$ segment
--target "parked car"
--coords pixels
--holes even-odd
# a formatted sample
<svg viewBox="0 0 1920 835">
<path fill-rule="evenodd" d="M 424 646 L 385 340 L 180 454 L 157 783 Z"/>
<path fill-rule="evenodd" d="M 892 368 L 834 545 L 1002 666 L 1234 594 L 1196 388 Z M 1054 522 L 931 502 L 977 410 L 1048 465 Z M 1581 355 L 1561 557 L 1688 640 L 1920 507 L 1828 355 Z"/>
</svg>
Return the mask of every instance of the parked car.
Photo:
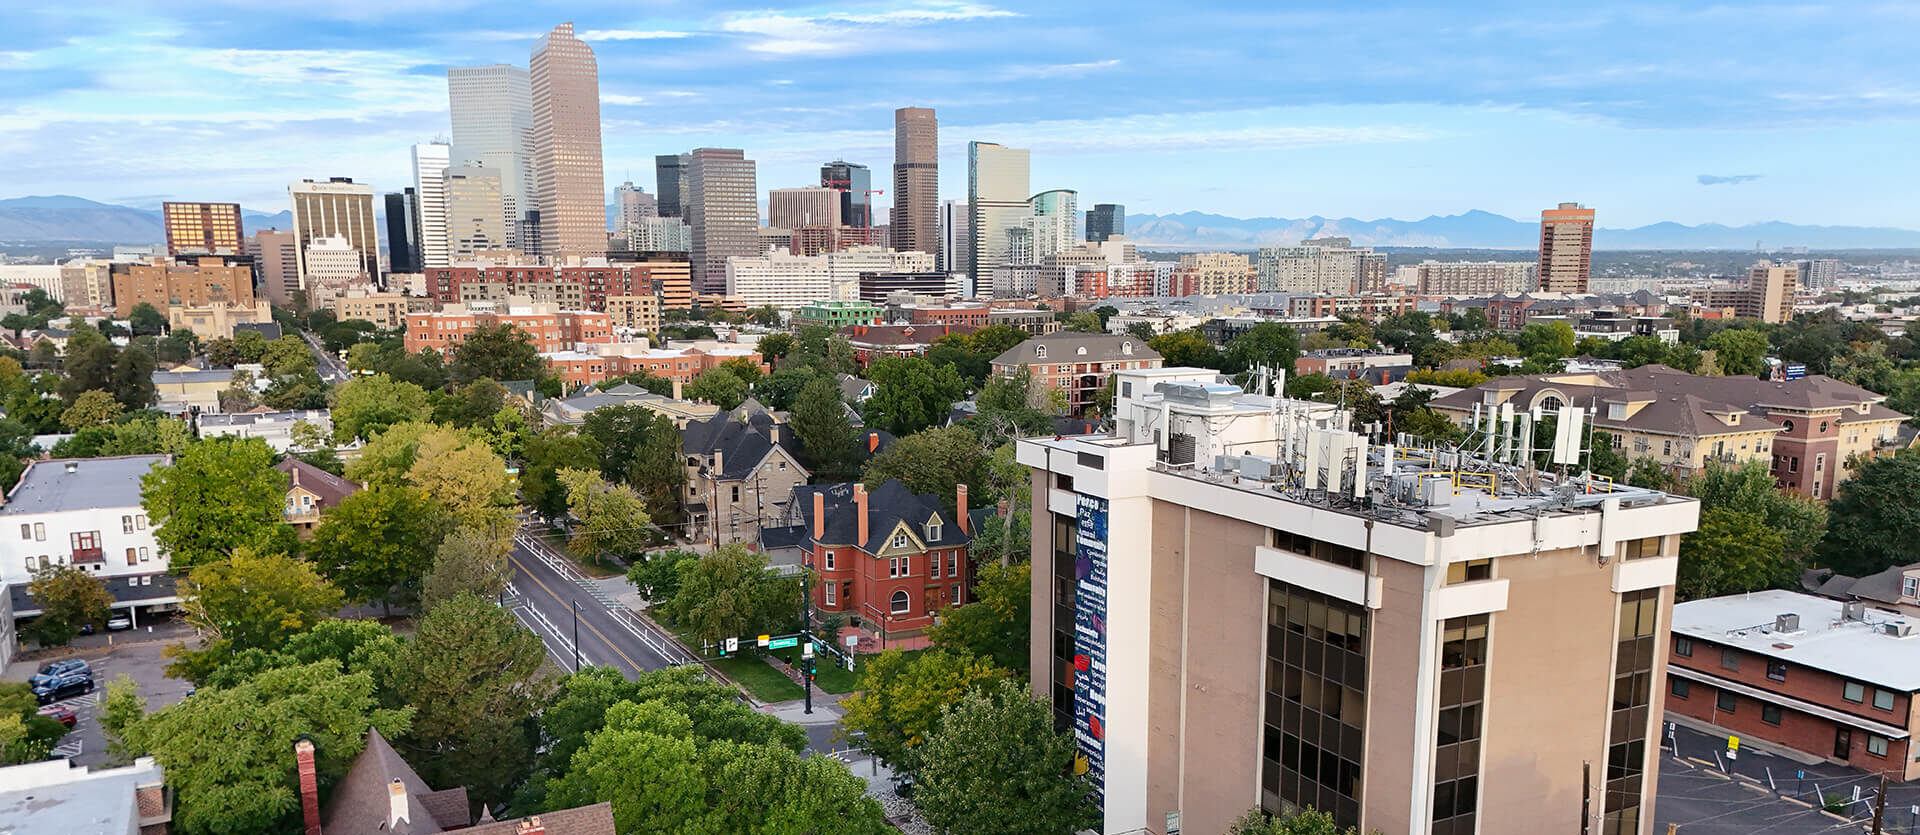
<svg viewBox="0 0 1920 835">
<path fill-rule="evenodd" d="M 125 614 L 116 614 L 109 618 L 106 623 L 106 628 L 111 631 L 118 631 L 131 629 L 134 626 L 130 616 Z"/>
<path fill-rule="evenodd" d="M 38 673 L 29 678 L 29 684 L 36 687 L 49 681 L 69 675 L 83 674 L 91 677 L 91 670 L 87 661 L 80 659 L 69 659 L 43 664 Z"/>
<path fill-rule="evenodd" d="M 72 709 L 62 705 L 48 705 L 39 709 L 38 714 L 60 722 L 69 728 L 73 728 L 77 722 L 77 715 Z"/>
<path fill-rule="evenodd" d="M 32 689 L 37 701 L 42 706 L 93 692 L 95 685 L 90 675 L 69 675 L 54 680 Z"/>
</svg>

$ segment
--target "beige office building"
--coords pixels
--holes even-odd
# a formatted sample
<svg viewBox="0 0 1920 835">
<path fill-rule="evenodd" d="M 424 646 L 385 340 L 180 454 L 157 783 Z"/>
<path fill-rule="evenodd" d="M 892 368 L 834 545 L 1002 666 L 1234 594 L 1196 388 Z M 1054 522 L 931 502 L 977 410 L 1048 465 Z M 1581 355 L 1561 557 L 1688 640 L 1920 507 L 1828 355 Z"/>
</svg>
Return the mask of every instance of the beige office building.
<svg viewBox="0 0 1920 835">
<path fill-rule="evenodd" d="M 68 310 L 81 309 L 107 310 L 113 307 L 111 263 L 106 261 L 78 260 L 61 265 L 59 269 L 63 293 L 60 297 Z"/>
<path fill-rule="evenodd" d="M 991 282 L 997 268 L 1020 263 L 1014 256 L 1029 232 L 1027 220 L 1031 215 L 1030 194 L 1030 152 L 993 143 L 969 142 L 968 203 L 971 213 L 969 245 L 969 263 L 973 271 L 973 284 L 977 287 Z M 1030 242 L 1025 251 L 1031 253 Z"/>
<path fill-rule="evenodd" d="M 611 295 L 606 298 L 605 309 L 614 327 L 652 334 L 658 333 L 662 323 L 660 297 L 651 294 L 641 295 Z"/>
<path fill-rule="evenodd" d="M 1032 470 L 1032 688 L 1055 708 L 1056 727 L 1071 731 L 1102 808 L 1101 833 L 1222 832 L 1245 810 L 1313 807 L 1360 831 L 1420 835 L 1652 834 L 1667 639 L 1680 538 L 1698 525 L 1697 500 L 1573 478 L 1570 492 L 1472 459 L 1457 471 L 1423 452 L 1370 446 L 1327 404 L 1274 399 L 1215 384 L 1213 369 L 1167 369 L 1119 372 L 1114 435 L 1021 440 L 1017 459 Z"/>
<path fill-rule="evenodd" d="M 299 258 L 294 233 L 282 230 L 261 230 L 248 238 L 247 252 L 254 258 L 260 292 L 272 302 L 284 306 L 291 305 L 294 292 L 300 289 Z"/>
<path fill-rule="evenodd" d="M 243 235 L 239 204 L 233 203 L 164 202 L 163 207 L 163 219 L 169 256 L 178 256 L 183 254 L 240 255 L 243 250 Z"/>
<path fill-rule="evenodd" d="M 350 178 L 334 178 L 323 182 L 304 180 L 289 185 L 289 195 L 292 206 L 294 246 L 301 289 L 306 288 L 309 271 L 306 251 L 315 240 L 325 238 L 342 238 L 361 258 L 361 270 L 371 280 L 377 281 L 382 274 L 379 259 L 379 232 L 374 215 L 375 192 L 371 185 L 354 183 Z"/>
<path fill-rule="evenodd" d="M 1538 271 L 1539 289 L 1550 292 L 1587 293 L 1590 274 L 1595 212 L 1576 203 L 1560 203 L 1557 208 L 1542 211 Z"/>
<path fill-rule="evenodd" d="M 452 167 L 445 169 L 442 181 L 444 192 L 448 250 L 454 262 L 467 261 L 484 252 L 509 248 L 500 172 L 494 169 L 471 167 Z"/>
<path fill-rule="evenodd" d="M 893 249 L 938 253 L 938 120 L 932 108 L 905 107 L 895 110 L 894 190 L 890 223 L 890 238 Z"/>
<path fill-rule="evenodd" d="M 1529 262 L 1493 261 L 1467 262 L 1444 262 L 1429 260 L 1401 269 L 1410 271 L 1413 289 L 1421 295 L 1470 297 L 1520 293 L 1533 290 L 1537 279 L 1538 264 Z"/>
<path fill-rule="evenodd" d="M 241 305 L 251 307 L 254 301 L 251 267 L 244 263 L 230 263 L 225 259 L 210 256 L 193 259 L 157 259 L 153 264 L 113 264 L 112 277 L 115 316 L 127 317 L 138 304 L 146 303 L 163 313 L 171 306 Z"/>
<path fill-rule="evenodd" d="M 540 253 L 556 264 L 569 257 L 604 257 L 607 248 L 606 193 L 603 163 L 597 64 L 592 48 L 575 36 L 572 22 L 557 25 L 534 49 L 530 62 L 533 127 L 533 168 L 540 229 Z"/>
<path fill-rule="evenodd" d="M 398 329 L 405 326 L 406 313 L 433 309 L 433 300 L 423 297 L 411 297 L 395 292 L 378 292 L 356 288 L 349 289 L 334 297 L 332 306 L 337 322 L 352 319 L 364 320 L 384 329 Z"/>
<path fill-rule="evenodd" d="M 836 230 L 841 224 L 840 202 L 841 192 L 837 189 L 821 187 L 773 189 L 768 192 L 768 205 L 767 226 L 791 230 L 804 227 L 826 227 Z"/>
</svg>

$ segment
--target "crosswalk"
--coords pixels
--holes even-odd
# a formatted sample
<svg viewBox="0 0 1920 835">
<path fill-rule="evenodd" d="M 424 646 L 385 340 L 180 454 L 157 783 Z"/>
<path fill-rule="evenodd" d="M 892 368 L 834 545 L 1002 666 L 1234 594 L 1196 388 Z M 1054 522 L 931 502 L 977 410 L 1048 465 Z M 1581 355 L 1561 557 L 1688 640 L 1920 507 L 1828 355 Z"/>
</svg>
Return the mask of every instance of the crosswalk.
<svg viewBox="0 0 1920 835">
<path fill-rule="evenodd" d="M 81 755 L 84 750 L 84 739 L 77 734 L 69 734 L 67 740 L 62 742 L 51 749 L 51 755 L 56 758 L 72 759 Z"/>
</svg>

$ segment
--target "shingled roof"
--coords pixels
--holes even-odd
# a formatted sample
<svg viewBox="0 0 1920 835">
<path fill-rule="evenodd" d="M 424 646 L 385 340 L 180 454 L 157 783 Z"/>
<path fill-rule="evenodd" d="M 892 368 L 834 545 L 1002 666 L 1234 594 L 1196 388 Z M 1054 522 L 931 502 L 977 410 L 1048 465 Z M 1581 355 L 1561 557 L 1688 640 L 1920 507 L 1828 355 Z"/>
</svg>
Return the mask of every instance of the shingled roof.
<svg viewBox="0 0 1920 835">
<path fill-rule="evenodd" d="M 750 400 L 731 411 L 719 413 L 704 421 L 690 422 L 681 432 L 682 448 L 687 455 L 709 455 L 720 451 L 722 472 L 716 477 L 724 481 L 750 478 L 754 470 L 777 444 L 798 462 L 798 443 L 791 428 L 778 422 L 773 415 L 756 401 Z"/>
<path fill-rule="evenodd" d="M 940 499 L 932 494 L 915 494 L 898 480 L 890 480 L 868 493 L 868 535 L 865 542 L 858 542 L 859 518 L 853 483 L 798 486 L 793 492 L 792 507 L 805 525 L 805 542 L 832 545 L 852 545 L 869 553 L 878 553 L 898 526 L 904 523 L 914 540 L 927 548 L 961 546 L 969 543 L 972 537 L 962 532 L 953 515 L 945 510 Z M 814 538 L 814 494 L 823 494 L 826 520 L 824 537 Z M 937 516 L 940 522 L 940 537 L 926 542 L 926 522 Z"/>
<path fill-rule="evenodd" d="M 1161 355 L 1149 347 L 1146 341 L 1128 334 L 1093 334 L 1063 331 L 1054 334 L 1029 338 L 1015 345 L 993 359 L 992 364 L 998 366 L 1045 363 L 1052 364 L 1083 362 L 1100 362 L 1162 359 Z M 1047 351 L 1044 357 L 1038 356 L 1038 351 L 1043 348 Z"/>
<path fill-rule="evenodd" d="M 322 831 L 330 833 L 396 833 L 403 835 L 428 835 L 465 827 L 471 823 L 465 788 L 459 787 L 439 792 L 432 790 L 376 729 L 369 728 L 365 747 L 331 795 L 322 815 Z M 390 787 L 397 781 L 406 794 L 407 819 L 396 826 L 390 826 L 393 805 Z"/>
</svg>

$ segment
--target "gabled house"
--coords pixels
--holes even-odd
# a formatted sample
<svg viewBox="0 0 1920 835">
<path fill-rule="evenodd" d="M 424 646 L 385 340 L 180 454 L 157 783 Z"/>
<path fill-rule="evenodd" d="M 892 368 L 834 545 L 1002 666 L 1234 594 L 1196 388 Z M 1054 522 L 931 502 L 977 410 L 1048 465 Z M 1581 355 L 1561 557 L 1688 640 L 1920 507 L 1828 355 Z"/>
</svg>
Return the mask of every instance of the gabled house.
<svg viewBox="0 0 1920 835">
<path fill-rule="evenodd" d="M 948 512 L 934 494 L 915 494 L 898 480 L 889 480 L 870 493 L 859 483 L 796 487 L 789 519 L 800 524 L 768 533 L 798 542 L 802 564 L 818 572 L 819 582 L 812 587 L 813 604 L 820 611 L 844 613 L 855 628 L 875 632 L 884 641 L 922 634 L 941 609 L 968 601 L 973 574 L 967 553 L 977 521 L 968 513 L 966 484 L 956 485 L 957 512 Z"/>
<path fill-rule="evenodd" d="M 559 810 L 517 820 L 495 821 L 483 810 L 479 821 L 473 819 L 465 787 L 433 791 L 377 730 L 368 729 L 365 746 L 324 803 L 320 804 L 314 745 L 303 739 L 295 745 L 296 773 L 306 835 L 426 835 L 454 831 L 472 835 L 615 835 L 614 822 L 609 802 Z"/>
<path fill-rule="evenodd" d="M 293 457 L 289 456 L 274 466 L 290 478 L 283 509 L 286 521 L 304 535 L 310 532 L 319 522 L 323 513 L 360 489 L 359 485 Z"/>
<path fill-rule="evenodd" d="M 796 487 L 806 484 L 811 474 L 801 463 L 792 429 L 755 400 L 750 399 L 737 408 L 702 421 L 689 423 L 681 431 L 681 447 L 687 474 L 685 502 L 689 539 L 722 544 L 759 542 L 762 524 L 785 516 L 786 501 Z"/>
</svg>

